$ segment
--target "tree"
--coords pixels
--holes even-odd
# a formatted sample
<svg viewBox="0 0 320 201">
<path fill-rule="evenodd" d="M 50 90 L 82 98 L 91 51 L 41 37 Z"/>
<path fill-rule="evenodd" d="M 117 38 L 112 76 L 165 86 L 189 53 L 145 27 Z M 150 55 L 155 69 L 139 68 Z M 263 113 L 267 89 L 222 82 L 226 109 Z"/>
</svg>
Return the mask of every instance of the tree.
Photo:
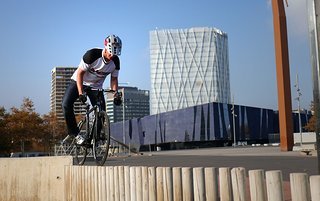
<svg viewBox="0 0 320 201">
<path fill-rule="evenodd" d="M 316 118 L 314 114 L 309 120 L 306 126 L 304 126 L 304 130 L 305 129 L 310 132 L 315 132 L 316 128 Z"/>
<path fill-rule="evenodd" d="M 11 144 L 10 139 L 6 131 L 6 118 L 8 114 L 7 113 L 4 107 L 0 107 L 0 153 L 2 153 L 9 154 L 10 150 L 10 146 Z"/>
<path fill-rule="evenodd" d="M 49 114 L 43 115 L 42 120 L 43 118 L 43 124 L 46 131 L 47 137 L 46 135 L 45 140 L 49 145 L 49 147 L 52 147 L 57 141 L 61 141 L 66 135 L 66 127 L 64 122 L 59 121 L 55 114 L 52 112 L 47 113 Z"/>
<path fill-rule="evenodd" d="M 16 151 L 19 150 L 24 151 L 25 144 L 27 149 L 30 149 L 32 144 L 36 143 L 36 144 L 40 142 L 44 134 L 43 121 L 39 114 L 35 112 L 32 100 L 28 98 L 24 98 L 21 106 L 19 109 L 15 107 L 11 108 L 11 114 L 7 116 L 6 121 L 6 131 L 11 139 L 11 140 L 15 146 L 12 148 Z"/>
<path fill-rule="evenodd" d="M 3 132 L 4 134 L 5 126 L 6 111 L 4 107 L 0 107 L 0 136 Z"/>
<path fill-rule="evenodd" d="M 313 114 L 311 118 L 309 120 L 307 124 L 304 128 L 308 131 L 310 132 L 314 132 L 316 129 L 316 117 L 317 113 L 316 115 L 314 108 L 314 104 L 312 100 L 311 102 L 310 107 L 310 109 Z"/>
</svg>

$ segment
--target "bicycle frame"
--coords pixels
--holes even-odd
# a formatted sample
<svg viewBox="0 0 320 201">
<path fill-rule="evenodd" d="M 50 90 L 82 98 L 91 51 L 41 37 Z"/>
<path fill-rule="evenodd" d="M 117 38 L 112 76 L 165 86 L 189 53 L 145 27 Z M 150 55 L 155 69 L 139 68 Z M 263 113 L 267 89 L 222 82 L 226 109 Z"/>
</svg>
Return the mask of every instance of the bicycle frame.
<svg viewBox="0 0 320 201">
<path fill-rule="evenodd" d="M 90 104 L 87 103 L 86 106 L 86 116 L 85 114 L 86 122 L 86 132 L 88 135 L 88 139 L 91 140 L 94 136 L 94 134 L 97 135 L 97 128 L 96 131 L 95 129 L 96 133 L 94 133 L 94 128 L 96 127 L 98 116 L 97 118 L 99 111 L 99 107 L 96 105 L 91 108 L 90 109 Z M 93 123 L 94 126 L 91 127 L 91 131 L 90 128 L 90 115 L 93 111 L 94 112 L 94 116 Z"/>
<path fill-rule="evenodd" d="M 94 159 L 98 165 L 103 165 L 107 158 L 110 140 L 110 125 L 109 118 L 106 112 L 102 109 L 103 99 L 103 92 L 114 92 L 110 90 L 106 90 L 100 89 L 99 88 L 97 96 L 97 103 L 91 107 L 89 103 L 86 103 L 86 108 L 85 106 L 86 111 L 83 119 L 78 125 L 79 129 L 83 131 L 85 130 L 86 136 L 84 142 L 80 142 L 81 144 L 77 146 L 76 153 L 76 157 L 79 164 L 82 165 L 86 158 L 88 148 L 92 148 Z"/>
<path fill-rule="evenodd" d="M 94 132 L 93 134 L 95 126 L 96 127 L 98 127 L 97 122 L 98 124 L 98 115 L 101 110 L 102 112 L 101 103 L 102 101 L 101 96 L 103 96 L 103 93 L 106 92 L 114 92 L 113 90 L 97 89 L 98 93 L 97 98 L 97 104 L 93 106 L 90 109 L 90 104 L 88 103 L 86 103 L 86 112 L 85 116 L 86 122 L 86 132 L 88 135 L 88 139 L 92 140 L 93 136 L 94 137 L 94 133 L 97 137 L 98 131 L 96 128 L 95 134 Z M 89 130 L 90 128 L 90 115 L 93 111 L 94 112 L 94 116 L 93 125 L 95 125 L 91 127 L 91 130 Z"/>
</svg>

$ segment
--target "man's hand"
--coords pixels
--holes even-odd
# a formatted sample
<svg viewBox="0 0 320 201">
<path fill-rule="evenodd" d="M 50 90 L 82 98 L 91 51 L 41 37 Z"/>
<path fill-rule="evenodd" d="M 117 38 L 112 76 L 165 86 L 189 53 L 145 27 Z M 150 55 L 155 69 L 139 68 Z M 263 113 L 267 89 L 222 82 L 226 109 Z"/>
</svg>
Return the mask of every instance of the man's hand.
<svg viewBox="0 0 320 201">
<path fill-rule="evenodd" d="M 80 94 L 79 96 L 79 100 L 84 104 L 85 104 L 87 100 L 87 96 L 84 94 Z"/>
</svg>

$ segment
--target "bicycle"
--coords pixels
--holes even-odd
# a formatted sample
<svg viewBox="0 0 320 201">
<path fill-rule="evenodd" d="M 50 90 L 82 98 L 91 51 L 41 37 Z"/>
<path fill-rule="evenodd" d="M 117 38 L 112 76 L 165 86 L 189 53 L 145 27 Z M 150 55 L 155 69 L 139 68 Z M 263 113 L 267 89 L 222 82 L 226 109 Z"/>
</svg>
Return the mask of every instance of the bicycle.
<svg viewBox="0 0 320 201">
<path fill-rule="evenodd" d="M 97 104 L 90 108 L 90 104 L 86 102 L 86 112 L 83 119 L 78 123 L 78 127 L 81 135 L 84 134 L 84 139 L 79 141 L 79 139 L 73 140 L 72 144 L 75 145 L 75 156 L 76 160 L 79 165 L 83 165 L 87 157 L 88 153 L 88 149 L 92 149 L 93 156 L 96 162 L 96 164 L 102 166 L 105 162 L 107 158 L 110 144 L 110 121 L 106 111 L 103 111 L 101 106 L 103 93 L 106 92 L 114 93 L 115 91 L 112 90 L 98 89 L 98 97 Z"/>
</svg>

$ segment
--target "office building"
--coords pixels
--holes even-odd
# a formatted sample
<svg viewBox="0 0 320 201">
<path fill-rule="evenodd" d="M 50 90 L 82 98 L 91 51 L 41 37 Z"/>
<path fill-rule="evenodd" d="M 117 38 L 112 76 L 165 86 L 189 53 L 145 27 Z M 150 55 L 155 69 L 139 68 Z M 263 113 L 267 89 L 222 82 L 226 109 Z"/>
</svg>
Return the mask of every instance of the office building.
<svg viewBox="0 0 320 201">
<path fill-rule="evenodd" d="M 123 101 L 122 105 L 118 106 L 114 105 L 113 102 L 113 94 L 107 94 L 107 112 L 110 119 L 110 122 L 114 122 L 123 121 L 123 119 L 127 120 L 135 118 L 143 117 L 149 115 L 150 115 L 149 102 L 149 91 L 147 90 L 141 90 L 136 87 L 123 86 L 119 86 L 119 91 L 123 93 Z"/>
<path fill-rule="evenodd" d="M 150 32 L 150 53 L 151 75 L 150 106 L 151 114 L 156 114 L 189 107 L 212 102 L 226 103 L 230 103 L 229 59 L 228 58 L 228 39 L 227 34 L 215 28 L 203 27 L 201 28 L 179 29 L 174 29 L 154 30 Z"/>
<path fill-rule="evenodd" d="M 56 67 L 52 69 L 51 74 L 51 86 L 50 105 L 50 109 L 54 114 L 60 122 L 64 122 L 64 118 L 62 108 L 62 101 L 66 88 L 69 84 L 71 80 L 70 78 L 76 69 L 76 67 Z M 84 107 L 78 100 L 74 105 L 74 110 L 76 115 L 79 115 L 84 113 Z"/>
</svg>

